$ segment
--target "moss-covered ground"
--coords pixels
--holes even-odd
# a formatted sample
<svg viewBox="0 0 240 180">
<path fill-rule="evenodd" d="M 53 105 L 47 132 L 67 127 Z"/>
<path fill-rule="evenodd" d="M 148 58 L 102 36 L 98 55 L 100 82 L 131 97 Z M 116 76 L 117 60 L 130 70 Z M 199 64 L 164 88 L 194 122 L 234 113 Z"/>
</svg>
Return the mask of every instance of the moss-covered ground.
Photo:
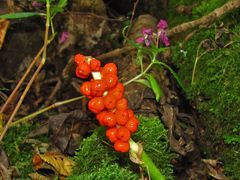
<svg viewBox="0 0 240 180">
<path fill-rule="evenodd" d="M 128 154 L 116 153 L 113 149 L 112 145 L 107 143 L 108 141 L 104 135 L 105 129 L 99 128 L 89 137 L 84 140 L 81 144 L 77 153 L 74 159 L 76 163 L 75 169 L 73 175 L 67 179 L 84 179 L 88 180 L 95 179 L 110 179 L 135 180 L 140 179 L 139 166 L 135 164 L 129 160 Z M 145 150 L 160 170 L 166 177 L 169 180 L 174 179 L 173 174 L 173 168 L 170 162 L 173 155 L 170 153 L 168 143 L 167 132 L 163 125 L 157 117 L 150 118 L 139 116 L 140 126 L 138 132 L 135 134 L 133 136 L 134 141 L 141 142 Z"/>
<path fill-rule="evenodd" d="M 240 19 L 238 12 L 236 11 L 228 14 L 212 24 L 199 30 L 185 43 L 177 42 L 175 47 L 173 47 L 173 63 L 177 66 L 179 76 L 185 83 L 187 90 L 187 96 L 200 114 L 200 121 L 205 127 L 205 137 L 210 141 L 205 144 L 209 145 L 205 153 L 207 158 L 216 158 L 222 160 L 224 163 L 225 174 L 233 179 L 238 179 L 240 175 L 239 167 L 240 163 L 239 155 L 240 157 L 240 130 L 239 126 L 240 102 L 240 75 L 240 63 L 239 59 L 240 39 L 240 24 L 238 23 Z M 201 1 L 200 5 L 193 9 L 193 14 L 192 19 L 206 14 L 217 7 L 219 7 L 227 1 L 223 0 L 221 1 L 212 0 L 208 1 Z M 195 64 L 197 59 L 196 69 L 193 82 L 192 83 L 194 63 Z M 198 58 L 197 56 L 197 50 L 199 48 Z M 188 17 L 186 21 L 190 19 Z"/>
</svg>

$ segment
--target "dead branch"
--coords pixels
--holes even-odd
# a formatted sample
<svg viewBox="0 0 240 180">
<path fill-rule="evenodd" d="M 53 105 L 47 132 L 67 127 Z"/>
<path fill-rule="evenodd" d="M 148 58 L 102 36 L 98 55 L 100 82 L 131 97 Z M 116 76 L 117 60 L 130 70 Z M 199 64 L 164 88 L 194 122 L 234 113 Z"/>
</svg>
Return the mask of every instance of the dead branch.
<svg viewBox="0 0 240 180">
<path fill-rule="evenodd" d="M 181 24 L 174 27 L 167 32 L 168 36 L 172 36 L 179 33 L 184 32 L 189 29 L 191 29 L 198 26 L 203 25 L 207 25 L 214 21 L 224 14 L 225 14 L 231 11 L 240 7 L 240 0 L 232 0 L 228 2 L 221 7 L 216 9 L 207 15 L 202 17 L 199 19 L 192 21 Z"/>
</svg>

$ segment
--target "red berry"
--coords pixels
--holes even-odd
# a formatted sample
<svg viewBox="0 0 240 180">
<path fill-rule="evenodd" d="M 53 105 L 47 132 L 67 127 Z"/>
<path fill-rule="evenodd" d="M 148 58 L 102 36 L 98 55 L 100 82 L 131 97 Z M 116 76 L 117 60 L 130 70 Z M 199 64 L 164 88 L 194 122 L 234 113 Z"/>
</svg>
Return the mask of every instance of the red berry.
<svg viewBox="0 0 240 180">
<path fill-rule="evenodd" d="M 103 119 L 107 112 L 108 111 L 103 111 L 99 113 L 96 115 L 96 118 L 100 124 L 100 125 L 104 125 Z"/>
<path fill-rule="evenodd" d="M 110 128 L 106 131 L 106 135 L 111 142 L 113 143 L 117 141 L 116 132 L 117 134 L 117 128 L 115 127 L 111 128 Z"/>
<path fill-rule="evenodd" d="M 105 65 L 104 66 L 102 70 L 102 73 L 103 75 L 109 73 L 117 75 L 117 66 L 113 63 L 108 63 Z"/>
<path fill-rule="evenodd" d="M 90 63 L 90 67 L 92 71 L 99 71 L 101 66 L 101 62 L 99 60 L 95 59 L 91 59 Z"/>
<path fill-rule="evenodd" d="M 119 110 L 127 110 L 128 108 L 128 102 L 126 98 L 121 98 L 121 99 L 117 101 L 116 105 L 116 109 Z"/>
<path fill-rule="evenodd" d="M 134 113 L 133 110 L 129 109 L 127 110 L 128 114 L 129 119 L 130 118 L 134 117 Z"/>
<path fill-rule="evenodd" d="M 117 124 L 121 125 L 125 125 L 127 123 L 128 119 L 128 114 L 126 110 L 117 110 L 116 112 L 115 110 L 115 115 L 117 123 Z"/>
<path fill-rule="evenodd" d="M 85 62 L 85 56 L 81 54 L 76 54 L 74 58 L 75 64 L 78 66 L 83 63 Z"/>
<path fill-rule="evenodd" d="M 132 132 L 136 132 L 137 131 L 139 122 L 136 118 L 133 117 L 129 119 L 125 126 L 126 128 Z"/>
<path fill-rule="evenodd" d="M 98 113 L 102 111 L 104 108 L 103 98 L 101 97 L 95 97 L 88 102 L 88 107 L 90 111 L 94 113 Z"/>
<path fill-rule="evenodd" d="M 118 83 L 114 88 L 109 90 L 109 93 L 115 96 L 117 100 L 121 99 L 123 97 L 124 91 L 124 87 L 122 83 Z"/>
<path fill-rule="evenodd" d="M 110 112 L 108 112 L 104 115 L 103 120 L 103 122 L 105 126 L 110 127 L 114 127 L 116 124 L 116 119 L 114 113 Z"/>
<path fill-rule="evenodd" d="M 114 147 L 115 151 L 120 152 L 128 152 L 130 148 L 130 146 L 129 142 L 124 142 L 119 140 L 114 143 Z"/>
<path fill-rule="evenodd" d="M 91 94 L 92 96 L 96 96 L 98 97 L 102 96 L 105 90 L 106 90 L 106 86 L 104 82 L 101 80 L 95 80 L 91 81 Z"/>
<path fill-rule="evenodd" d="M 130 139 L 131 135 L 130 131 L 125 127 L 123 126 L 119 128 L 118 127 L 116 135 L 119 140 L 126 142 Z"/>
<path fill-rule="evenodd" d="M 107 87 L 107 89 L 113 88 L 118 83 L 118 79 L 117 75 L 109 73 L 105 74 L 104 74 L 102 79 L 106 85 Z"/>
<path fill-rule="evenodd" d="M 89 74 L 90 76 L 91 70 L 89 66 L 86 62 L 84 62 L 80 64 L 76 69 L 76 75 L 77 77 L 85 79 L 88 78 Z"/>
<path fill-rule="evenodd" d="M 86 96 L 90 96 L 91 94 L 91 83 L 89 82 L 84 82 L 80 87 L 80 91 L 82 94 Z"/>
<path fill-rule="evenodd" d="M 103 97 L 105 109 L 106 108 L 109 110 L 111 110 L 115 108 L 116 104 L 116 100 L 115 96 L 111 95 L 112 94 L 107 94 L 107 95 Z"/>
</svg>

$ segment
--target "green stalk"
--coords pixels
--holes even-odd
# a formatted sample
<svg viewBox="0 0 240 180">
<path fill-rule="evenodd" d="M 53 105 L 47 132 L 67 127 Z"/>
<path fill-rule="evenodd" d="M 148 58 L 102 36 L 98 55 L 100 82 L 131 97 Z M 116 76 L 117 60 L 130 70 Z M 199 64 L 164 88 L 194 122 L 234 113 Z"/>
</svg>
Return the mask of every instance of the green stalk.
<svg viewBox="0 0 240 180">
<path fill-rule="evenodd" d="M 146 74 L 154 63 L 155 62 L 151 62 L 143 72 L 142 72 L 138 75 L 128 81 L 123 84 L 125 86 L 140 78 Z"/>
<path fill-rule="evenodd" d="M 143 165 L 146 169 L 147 167 L 147 170 L 149 173 L 152 180 L 163 180 L 167 179 L 165 177 L 159 170 L 155 165 L 151 159 L 147 154 L 145 151 L 143 151 L 141 156 L 141 160 L 143 163 L 142 167 Z"/>
<path fill-rule="evenodd" d="M 70 99 L 58 102 L 55 103 L 49 106 L 39 110 L 40 111 L 37 111 L 29 115 L 17 120 L 16 121 L 11 123 L 10 126 L 11 127 L 16 125 L 20 123 L 22 123 L 28 121 L 28 120 L 33 118 L 45 112 L 60 106 L 73 102 L 77 101 L 84 98 L 86 96 L 79 96 L 81 97 L 77 97 Z"/>
<path fill-rule="evenodd" d="M 130 158 L 133 157 L 133 159 L 139 159 L 141 163 L 139 164 L 143 167 L 146 168 L 152 180 L 163 180 L 167 179 L 165 177 L 156 166 L 149 156 L 148 156 L 146 152 L 142 150 L 141 145 L 140 145 L 132 140 L 132 139 L 129 140 L 130 148 Z"/>
</svg>

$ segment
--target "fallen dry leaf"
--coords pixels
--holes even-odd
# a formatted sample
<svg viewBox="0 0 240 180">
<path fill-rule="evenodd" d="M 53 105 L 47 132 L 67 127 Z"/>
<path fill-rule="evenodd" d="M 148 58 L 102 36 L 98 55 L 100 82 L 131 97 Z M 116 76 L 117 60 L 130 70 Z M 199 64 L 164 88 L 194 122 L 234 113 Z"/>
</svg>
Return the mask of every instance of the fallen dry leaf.
<svg viewBox="0 0 240 180">
<path fill-rule="evenodd" d="M 65 155 L 54 153 L 46 152 L 46 153 L 42 155 L 40 154 L 36 154 L 33 158 L 33 163 L 36 170 L 47 169 L 54 171 L 56 175 L 60 176 L 68 176 L 70 175 L 74 165 L 74 161 L 71 160 L 64 156 Z"/>
<path fill-rule="evenodd" d="M 0 19 L 0 50 L 3 44 L 6 33 L 9 26 L 9 22 L 10 23 L 8 20 L 4 19 Z"/>
<path fill-rule="evenodd" d="M 223 173 L 223 169 L 220 165 L 220 162 L 218 160 L 210 159 L 202 159 L 202 160 L 205 164 L 207 168 L 208 174 L 216 179 L 221 180 L 229 180 Z"/>
<path fill-rule="evenodd" d="M 75 110 L 68 113 L 62 113 L 52 116 L 49 117 L 49 129 L 52 135 L 51 136 L 51 140 L 53 143 L 62 153 L 67 154 L 73 155 L 76 149 L 78 148 L 81 141 L 85 135 L 89 133 L 90 130 L 95 128 L 94 122 L 92 121 L 87 120 L 86 113 L 83 112 L 79 110 Z"/>
</svg>

